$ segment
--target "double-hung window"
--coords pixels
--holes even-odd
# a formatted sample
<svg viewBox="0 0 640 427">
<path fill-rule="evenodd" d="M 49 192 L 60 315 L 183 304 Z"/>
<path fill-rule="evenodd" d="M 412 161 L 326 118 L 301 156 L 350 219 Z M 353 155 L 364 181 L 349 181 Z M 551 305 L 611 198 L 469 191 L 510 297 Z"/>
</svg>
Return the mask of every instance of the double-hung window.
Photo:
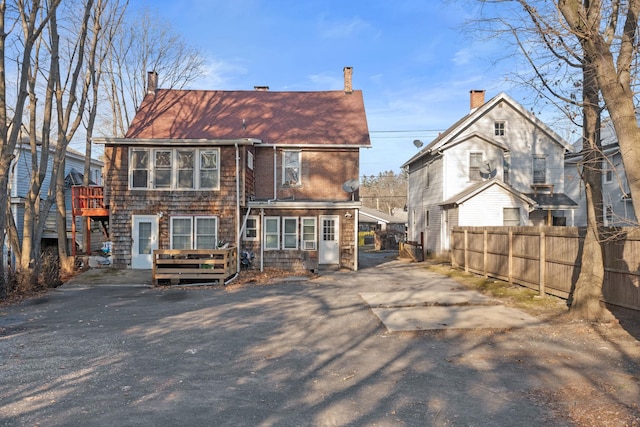
<svg viewBox="0 0 640 427">
<path fill-rule="evenodd" d="M 301 169 L 301 151 L 296 151 L 284 150 L 283 153 L 283 185 L 292 186 L 297 186 L 301 185 L 300 177 Z"/>
<path fill-rule="evenodd" d="M 291 249 L 293 250 L 298 249 L 298 217 L 283 217 L 283 249 Z"/>
<path fill-rule="evenodd" d="M 216 249 L 218 245 L 217 234 L 217 229 L 218 221 L 216 216 L 176 216 L 171 218 L 171 249 Z"/>
<path fill-rule="evenodd" d="M 170 149 L 130 148 L 129 161 L 130 189 L 186 190 L 217 190 L 219 186 L 219 148 L 210 149 L 182 148 Z"/>
<path fill-rule="evenodd" d="M 603 180 L 604 183 L 609 183 L 613 182 L 613 171 L 612 166 L 609 160 L 605 159 L 603 162 L 602 168 Z"/>
<path fill-rule="evenodd" d="M 301 217 L 302 225 L 302 250 L 315 250 L 317 245 L 317 238 L 316 240 L 317 232 L 317 221 L 315 217 Z"/>
<path fill-rule="evenodd" d="M 199 173 L 200 171 L 199 188 L 213 189 L 218 187 L 219 174 L 218 173 L 218 150 L 199 150 L 200 162 L 200 166 Z"/>
<path fill-rule="evenodd" d="M 259 217 L 255 216 L 249 216 L 246 222 L 244 234 L 244 241 L 256 241 L 258 238 L 258 231 Z"/>
<path fill-rule="evenodd" d="M 533 184 L 546 184 L 546 156 L 533 156 Z"/>
<path fill-rule="evenodd" d="M 468 173 L 469 181 L 475 182 L 476 181 L 481 181 L 482 177 L 481 176 L 480 169 L 483 163 L 483 152 L 469 152 L 469 166 Z"/>
<path fill-rule="evenodd" d="M 130 188 L 148 188 L 149 184 L 149 150 L 145 149 L 137 149 L 131 149 L 130 158 Z"/>
<path fill-rule="evenodd" d="M 280 217 L 265 217 L 263 226 L 264 232 L 264 244 L 265 250 L 280 250 Z"/>
</svg>

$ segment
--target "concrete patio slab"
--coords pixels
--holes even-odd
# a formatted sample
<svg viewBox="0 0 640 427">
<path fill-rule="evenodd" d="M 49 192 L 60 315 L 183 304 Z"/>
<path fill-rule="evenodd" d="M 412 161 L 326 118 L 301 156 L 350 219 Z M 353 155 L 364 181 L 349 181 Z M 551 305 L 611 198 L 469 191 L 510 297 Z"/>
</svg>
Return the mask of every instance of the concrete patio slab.
<svg viewBox="0 0 640 427">
<path fill-rule="evenodd" d="M 483 306 L 431 306 L 388 308 L 372 308 L 373 313 L 378 317 L 390 332 L 448 329 L 503 328 L 520 328 L 540 324 L 540 320 L 516 309 L 497 305 Z"/>
<path fill-rule="evenodd" d="M 412 289 L 406 289 L 393 292 L 361 293 L 359 294 L 366 302 L 372 308 L 423 306 L 444 305 L 483 305 L 498 304 L 498 302 L 477 292 L 464 290 Z"/>
</svg>

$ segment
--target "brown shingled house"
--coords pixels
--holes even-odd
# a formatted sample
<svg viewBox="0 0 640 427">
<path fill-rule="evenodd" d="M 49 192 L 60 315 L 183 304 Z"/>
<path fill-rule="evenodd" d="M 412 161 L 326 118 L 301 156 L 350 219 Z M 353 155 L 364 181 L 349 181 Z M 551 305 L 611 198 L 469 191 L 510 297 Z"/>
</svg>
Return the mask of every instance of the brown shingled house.
<svg viewBox="0 0 640 427">
<path fill-rule="evenodd" d="M 357 270 L 357 221 L 360 204 L 357 191 L 349 189 L 359 178 L 359 149 L 371 147 L 362 93 L 351 89 L 352 67 L 344 67 L 345 91 L 299 92 L 276 92 L 260 86 L 253 91 L 164 90 L 156 88 L 157 74 L 149 73 L 149 89 L 125 137 L 95 140 L 105 145 L 105 196 L 110 208 L 110 226 L 113 243 L 113 263 L 117 268 L 151 269 L 153 249 L 211 249 L 223 242 L 254 253 L 253 268 L 275 268 L 315 270 L 324 265 Z"/>
</svg>

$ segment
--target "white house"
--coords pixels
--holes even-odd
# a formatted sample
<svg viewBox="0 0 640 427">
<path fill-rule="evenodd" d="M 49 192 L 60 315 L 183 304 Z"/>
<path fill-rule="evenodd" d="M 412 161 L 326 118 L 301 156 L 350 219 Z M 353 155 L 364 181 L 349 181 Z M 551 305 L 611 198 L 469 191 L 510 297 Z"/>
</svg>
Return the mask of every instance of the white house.
<svg viewBox="0 0 640 427">
<path fill-rule="evenodd" d="M 450 229 L 455 226 L 483 226 L 564 224 L 570 223 L 571 213 L 577 204 L 564 194 L 564 153 L 573 151 L 573 147 L 550 128 L 503 92 L 485 103 L 484 92 L 473 90 L 470 101 L 471 111 L 403 164 L 408 173 L 408 241 L 423 241 L 427 252 L 436 253 L 449 250 Z"/>
<path fill-rule="evenodd" d="M 606 226 L 634 226 L 638 224 L 634 213 L 627 180 L 622 160 L 622 156 L 611 120 L 603 121 L 601 132 L 601 141 L 605 158 L 602 165 L 602 184 L 603 206 L 605 215 L 604 220 Z M 567 154 L 565 158 L 565 193 L 578 203 L 573 225 L 578 226 L 586 226 L 586 199 L 584 189 L 584 183 L 581 179 L 580 174 L 582 167 L 582 141 L 574 143 L 575 152 Z"/>
</svg>

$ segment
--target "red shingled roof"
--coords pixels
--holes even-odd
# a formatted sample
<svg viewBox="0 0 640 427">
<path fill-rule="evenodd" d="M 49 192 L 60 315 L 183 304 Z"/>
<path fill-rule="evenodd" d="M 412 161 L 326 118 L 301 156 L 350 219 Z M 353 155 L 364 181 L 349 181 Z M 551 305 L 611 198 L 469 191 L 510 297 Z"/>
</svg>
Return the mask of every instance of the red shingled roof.
<svg viewBox="0 0 640 427">
<path fill-rule="evenodd" d="M 180 139 L 222 139 L 257 138 L 268 144 L 313 145 L 338 145 L 371 146 L 362 93 L 358 90 L 346 95 L 343 91 L 307 92 L 232 91 L 167 90 L 156 90 L 156 95 L 147 94 L 127 133 L 125 138 Z"/>
</svg>

